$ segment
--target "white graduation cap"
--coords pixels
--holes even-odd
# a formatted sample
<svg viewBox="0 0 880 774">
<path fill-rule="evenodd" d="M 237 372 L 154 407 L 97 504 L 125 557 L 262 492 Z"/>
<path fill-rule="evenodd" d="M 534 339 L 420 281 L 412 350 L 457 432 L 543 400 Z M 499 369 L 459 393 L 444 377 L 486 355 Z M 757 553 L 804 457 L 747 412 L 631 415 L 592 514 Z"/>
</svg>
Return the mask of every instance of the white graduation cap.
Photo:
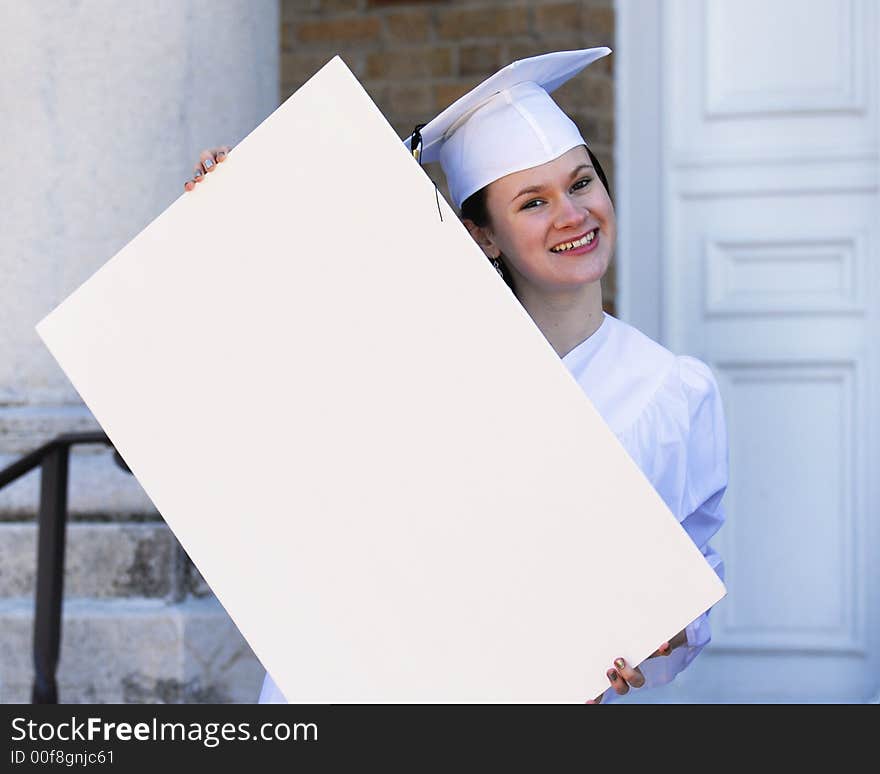
<svg viewBox="0 0 880 774">
<path fill-rule="evenodd" d="M 449 106 L 421 129 L 421 163 L 439 161 L 446 176 L 450 193 L 457 208 L 470 196 L 492 182 L 508 174 L 537 166 L 555 159 L 572 148 L 586 143 L 573 121 L 558 107 L 549 94 L 595 61 L 611 52 L 606 46 L 589 49 L 555 52 L 515 61 L 494 74 Z M 412 136 L 405 141 L 410 147 Z"/>
</svg>

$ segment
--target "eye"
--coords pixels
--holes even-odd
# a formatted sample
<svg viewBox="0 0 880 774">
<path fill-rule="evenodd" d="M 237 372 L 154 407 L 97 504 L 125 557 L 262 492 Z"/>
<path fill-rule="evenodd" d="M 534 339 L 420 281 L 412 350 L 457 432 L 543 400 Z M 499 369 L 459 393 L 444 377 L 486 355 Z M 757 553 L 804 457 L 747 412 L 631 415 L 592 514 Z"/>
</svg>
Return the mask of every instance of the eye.
<svg viewBox="0 0 880 774">
<path fill-rule="evenodd" d="M 525 203 L 521 208 L 522 210 L 529 209 L 533 209 L 545 201 L 541 199 L 533 199 Z"/>
<path fill-rule="evenodd" d="M 592 180 L 590 176 L 577 181 L 572 187 L 572 190 L 581 190 L 587 187 Z"/>
</svg>

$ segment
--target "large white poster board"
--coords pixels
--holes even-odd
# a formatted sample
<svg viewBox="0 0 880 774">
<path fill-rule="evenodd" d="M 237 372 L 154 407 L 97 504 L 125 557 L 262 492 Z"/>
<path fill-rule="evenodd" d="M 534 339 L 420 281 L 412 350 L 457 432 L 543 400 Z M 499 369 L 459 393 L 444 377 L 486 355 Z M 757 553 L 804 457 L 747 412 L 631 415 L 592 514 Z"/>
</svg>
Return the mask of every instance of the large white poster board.
<svg viewBox="0 0 880 774">
<path fill-rule="evenodd" d="M 636 664 L 724 595 L 723 585 L 589 403 L 542 335 L 498 277 L 442 197 L 438 208 L 435 188 L 341 60 L 336 57 L 247 137 L 207 182 L 178 200 L 37 326 L 40 334 L 264 665 L 292 702 L 582 702 L 607 688 L 605 670 L 618 655 Z M 625 558 L 611 548 L 622 534 L 628 536 Z"/>
</svg>

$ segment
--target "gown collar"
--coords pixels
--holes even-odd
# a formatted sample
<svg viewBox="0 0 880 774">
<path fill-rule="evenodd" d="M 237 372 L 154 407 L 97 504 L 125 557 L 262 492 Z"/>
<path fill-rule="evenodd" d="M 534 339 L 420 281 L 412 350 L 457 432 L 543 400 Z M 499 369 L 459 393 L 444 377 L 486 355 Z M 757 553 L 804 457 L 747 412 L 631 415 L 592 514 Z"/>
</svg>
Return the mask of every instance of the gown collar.
<svg viewBox="0 0 880 774">
<path fill-rule="evenodd" d="M 571 370 L 585 365 L 592 358 L 609 336 L 611 326 L 609 322 L 609 315 L 603 312 L 603 319 L 596 331 L 586 339 L 577 345 L 562 358 L 562 362 Z"/>
</svg>

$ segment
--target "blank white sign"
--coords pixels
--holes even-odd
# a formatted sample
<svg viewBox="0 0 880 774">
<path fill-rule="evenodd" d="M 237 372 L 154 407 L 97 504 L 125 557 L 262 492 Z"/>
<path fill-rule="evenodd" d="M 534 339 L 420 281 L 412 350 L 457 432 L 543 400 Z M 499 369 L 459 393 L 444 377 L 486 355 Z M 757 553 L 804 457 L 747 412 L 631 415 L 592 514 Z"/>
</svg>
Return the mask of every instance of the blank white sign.
<svg viewBox="0 0 880 774">
<path fill-rule="evenodd" d="M 196 192 L 183 195 L 44 320 L 37 330 L 254 650 L 291 702 L 582 702 L 607 688 L 606 670 L 618 655 L 636 664 L 723 596 L 725 588 L 579 389 L 543 336 L 496 274 L 432 184 L 341 60 L 336 57 L 248 136 Z"/>
</svg>

